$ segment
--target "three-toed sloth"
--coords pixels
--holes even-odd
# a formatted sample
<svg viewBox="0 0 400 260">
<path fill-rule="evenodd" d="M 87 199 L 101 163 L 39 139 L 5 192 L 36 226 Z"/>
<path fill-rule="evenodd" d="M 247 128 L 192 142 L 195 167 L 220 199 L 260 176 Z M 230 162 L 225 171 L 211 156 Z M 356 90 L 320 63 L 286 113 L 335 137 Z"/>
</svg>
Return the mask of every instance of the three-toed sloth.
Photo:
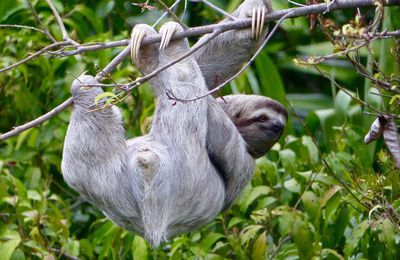
<svg viewBox="0 0 400 260">
<path fill-rule="evenodd" d="M 150 80 L 157 101 L 150 133 L 127 141 L 119 109 L 114 107 L 88 112 L 96 96 L 102 93 L 101 88 L 84 88 L 85 85 L 97 83 L 92 76 L 83 75 L 74 81 L 71 87 L 74 109 L 65 139 L 62 164 L 62 170 L 65 181 L 91 203 L 101 209 L 108 218 L 126 229 L 142 235 L 155 246 L 172 236 L 197 229 L 212 221 L 218 213 L 230 206 L 251 178 L 254 166 L 254 158 L 261 157 L 279 138 L 287 121 L 287 113 L 282 105 L 268 98 L 256 96 L 232 95 L 219 102 L 211 96 L 185 103 L 169 99 L 167 92 L 183 99 L 190 99 L 205 93 L 210 88 L 215 87 L 215 76 L 229 78 L 246 60 L 244 56 L 237 60 L 231 54 L 224 56 L 225 50 L 221 48 L 211 51 L 219 43 L 211 41 L 199 54 L 187 58 L 166 69 Z M 170 22 L 163 25 L 159 32 L 162 37 L 161 44 L 140 46 L 143 37 L 158 33 L 148 25 L 136 25 L 132 33 L 132 59 L 141 72 L 146 75 L 190 50 L 186 39 L 169 42 L 173 33 L 182 29 L 178 24 Z M 262 29 L 258 27 L 252 34 L 248 29 L 225 35 L 239 49 L 245 46 L 250 54 L 259 43 Z M 255 3 L 255 10 L 259 10 L 260 0 L 246 0 L 236 13 L 244 7 L 249 8 L 249 2 Z M 227 70 L 215 63 L 231 64 Z M 208 59 L 203 55 L 214 56 L 224 60 Z M 212 71 L 205 69 L 208 65 L 216 67 Z M 264 14 L 260 10 L 258 19 Z"/>
</svg>

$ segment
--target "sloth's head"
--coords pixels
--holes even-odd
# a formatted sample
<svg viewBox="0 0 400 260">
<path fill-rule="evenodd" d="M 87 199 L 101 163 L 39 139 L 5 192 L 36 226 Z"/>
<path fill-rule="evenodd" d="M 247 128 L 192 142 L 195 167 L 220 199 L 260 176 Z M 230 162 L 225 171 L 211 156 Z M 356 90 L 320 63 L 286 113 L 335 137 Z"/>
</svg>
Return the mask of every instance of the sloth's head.
<svg viewBox="0 0 400 260">
<path fill-rule="evenodd" d="M 74 80 L 71 86 L 70 90 L 73 97 L 74 103 L 75 106 L 80 105 L 80 106 L 84 106 L 86 107 L 93 104 L 95 97 L 100 94 L 104 92 L 103 91 L 100 87 L 94 87 L 90 85 L 93 85 L 98 84 L 97 80 L 92 76 L 83 74 Z"/>
<path fill-rule="evenodd" d="M 224 97 L 224 100 L 218 99 L 219 103 L 238 129 L 248 146 L 248 151 L 254 158 L 258 158 L 265 154 L 278 140 L 282 134 L 286 125 L 287 119 L 287 112 L 284 106 L 278 102 L 266 97 L 250 95 L 236 95 L 234 96 L 228 96 Z"/>
</svg>

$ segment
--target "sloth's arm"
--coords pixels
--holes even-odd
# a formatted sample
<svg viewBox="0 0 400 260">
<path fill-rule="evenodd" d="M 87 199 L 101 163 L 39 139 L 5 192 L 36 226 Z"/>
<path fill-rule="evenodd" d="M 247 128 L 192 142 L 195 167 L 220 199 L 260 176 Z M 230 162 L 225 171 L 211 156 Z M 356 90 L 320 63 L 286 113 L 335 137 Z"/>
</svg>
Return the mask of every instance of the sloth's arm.
<svg viewBox="0 0 400 260">
<path fill-rule="evenodd" d="M 263 26 L 265 14 L 272 11 L 270 0 L 245 0 L 232 15 L 238 18 L 253 18 L 253 24 L 252 28 L 237 30 L 233 30 L 225 32 L 219 35 L 211 41 L 209 39 L 209 35 L 205 35 L 197 42 L 195 46 L 206 41 L 210 41 L 204 46 L 194 53 L 195 58 L 199 66 L 206 81 L 208 89 L 213 89 L 237 73 L 241 68 L 245 62 L 249 60 L 263 41 L 268 30 Z M 228 21 L 224 20 L 221 23 Z"/>
<path fill-rule="evenodd" d="M 125 154 L 126 150 L 125 133 L 118 108 L 113 107 L 95 111 L 91 111 L 90 106 L 93 104 L 95 97 L 103 92 L 101 88 L 93 87 L 85 87 L 89 84 L 96 84 L 97 82 L 92 76 L 86 75 L 82 75 L 74 81 L 71 87 L 71 91 L 74 102 L 74 108 L 65 138 L 62 162 L 62 171 L 64 179 L 69 185 L 80 193 L 90 202 L 103 209 L 115 199 L 116 192 L 119 188 L 119 180 L 125 166 Z"/>
<path fill-rule="evenodd" d="M 207 146 L 207 150 L 212 163 L 217 169 L 225 184 L 226 192 L 224 206 L 225 209 L 229 207 L 238 196 L 245 186 L 250 180 L 253 174 L 254 164 L 254 160 L 247 151 L 247 145 L 238 131 L 230 119 L 226 115 L 215 99 L 211 97 L 208 97 L 208 125 Z"/>
</svg>

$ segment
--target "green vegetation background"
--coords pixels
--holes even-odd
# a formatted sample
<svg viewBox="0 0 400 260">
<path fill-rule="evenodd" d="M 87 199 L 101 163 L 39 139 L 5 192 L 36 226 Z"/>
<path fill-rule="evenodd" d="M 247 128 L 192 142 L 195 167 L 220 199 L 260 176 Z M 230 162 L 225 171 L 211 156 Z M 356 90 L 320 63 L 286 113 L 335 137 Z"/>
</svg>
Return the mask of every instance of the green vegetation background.
<svg viewBox="0 0 400 260">
<path fill-rule="evenodd" d="M 60 167 L 63 143 L 71 108 L 41 126 L 27 131 L 0 144 L 0 259 L 51 259 L 55 258 L 108 259 L 270 259 L 395 259 L 400 257 L 400 222 L 399 175 L 382 143 L 363 145 L 363 138 L 374 118 L 363 114 L 363 108 L 344 93 L 336 89 L 314 69 L 295 65 L 292 59 L 309 55 L 322 55 L 331 53 L 333 48 L 319 28 L 310 33 L 308 17 L 284 21 L 279 31 L 250 68 L 223 90 L 223 94 L 243 92 L 269 96 L 283 102 L 292 115 L 288 128 L 281 140 L 269 154 L 258 160 L 254 177 L 234 206 L 200 231 L 177 237 L 154 250 L 140 237 L 127 232 L 108 221 L 100 211 L 84 201 L 63 182 Z M 122 48 L 115 48 L 64 58 L 43 56 L 0 75 L 0 132 L 5 132 L 15 126 L 31 120 L 52 109 L 70 96 L 69 87 L 73 79 L 86 70 L 93 74 L 106 65 Z M 137 23 L 153 24 L 162 13 L 162 9 L 142 12 L 128 1 L 58 1 L 54 1 L 71 36 L 80 43 L 103 42 L 128 38 L 132 26 Z M 0 67 L 9 66 L 50 43 L 43 34 L 28 29 L 0 28 Z M 153 109 L 153 97 L 148 85 L 132 92 L 131 98 L 118 105 L 122 110 L 129 139 L 147 132 Z M 380 106 L 387 101 L 370 94 L 370 83 L 358 74 L 348 61 L 336 58 L 319 66 L 352 92 L 358 93 L 374 106 Z M 0 4 L 0 24 L 18 24 L 39 27 L 26 1 L 2 0 Z M 374 43 L 375 57 L 361 53 L 362 62 L 375 58 L 385 73 L 399 75 L 398 66 L 389 53 L 396 43 L 392 39 Z M 220 15 L 200 3 L 189 2 L 184 22 L 191 26 L 210 24 L 223 19 Z M 51 33 L 61 40 L 60 31 L 45 1 L 31 1 L 39 15 Z M 113 80 L 120 82 L 140 75 L 127 59 L 112 74 Z M 386 8 L 384 23 L 386 29 L 400 29 L 400 7 Z M 344 24 L 354 17 L 356 10 L 346 10 L 327 15 L 339 24 Z M 230 12 L 240 4 L 239 0 L 218 0 L 212 2 Z M 289 8 L 288 2 L 275 0 L 274 9 Z M 367 20 L 373 17 L 373 9 L 361 9 Z M 183 7 L 181 2 L 177 15 L 182 15 Z"/>
</svg>

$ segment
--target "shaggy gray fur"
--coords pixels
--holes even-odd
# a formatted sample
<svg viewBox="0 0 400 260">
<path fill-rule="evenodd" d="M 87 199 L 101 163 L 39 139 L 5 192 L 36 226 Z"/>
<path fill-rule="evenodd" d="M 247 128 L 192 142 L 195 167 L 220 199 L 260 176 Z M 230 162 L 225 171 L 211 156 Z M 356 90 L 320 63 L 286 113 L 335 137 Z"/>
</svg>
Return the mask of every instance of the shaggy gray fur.
<svg viewBox="0 0 400 260">
<path fill-rule="evenodd" d="M 206 84 L 211 89 L 235 74 L 251 56 L 264 38 L 252 40 L 249 29 L 223 33 L 201 49 L 192 57 L 187 58 L 160 73 L 150 81 L 157 99 L 157 103 L 151 129 L 147 135 L 126 141 L 119 109 L 115 107 L 89 112 L 96 96 L 103 92 L 100 88 L 84 88 L 85 84 L 97 83 L 92 76 L 82 76 L 73 82 L 71 89 L 74 102 L 74 109 L 65 139 L 62 166 L 63 176 L 67 183 L 93 204 L 104 211 L 107 217 L 126 229 L 142 235 L 155 246 L 164 240 L 178 234 L 198 229 L 213 220 L 220 211 L 230 206 L 252 176 L 254 161 L 251 157 L 257 158 L 266 152 L 278 140 L 286 123 L 287 113 L 279 103 L 264 97 L 238 95 L 225 97 L 226 102 L 209 97 L 185 104 L 168 99 L 166 91 L 182 99 L 189 98 L 202 94 L 207 90 Z M 144 76 L 189 50 L 187 39 L 173 42 L 163 51 L 158 50 L 159 44 L 141 47 L 137 65 Z M 267 10 L 271 10 L 268 0 L 246 0 L 233 15 L 240 18 L 249 17 L 254 6 L 266 4 Z M 144 29 L 148 35 L 157 32 L 145 25 L 138 25 L 138 29 Z M 259 120 L 262 114 L 267 115 L 268 120 Z M 200 41 L 206 41 L 208 36 L 204 36 Z"/>
<path fill-rule="evenodd" d="M 237 73 L 242 67 L 245 62 L 249 60 L 264 40 L 268 30 L 265 28 L 263 35 L 256 40 L 251 38 L 251 29 L 243 29 L 241 30 L 233 30 L 222 33 L 210 41 L 209 39 L 209 35 L 205 35 L 197 42 L 195 46 L 201 44 L 206 41 L 210 42 L 194 53 L 195 58 L 201 70 L 209 89 L 213 89 L 217 86 Z M 265 6 L 267 12 L 271 12 L 272 8 L 269 0 L 246 0 L 233 12 L 232 16 L 240 18 L 251 18 L 253 8 L 259 6 Z M 227 19 L 220 22 L 223 23 L 229 20 Z"/>
<path fill-rule="evenodd" d="M 185 104 L 168 99 L 166 90 L 181 98 L 188 98 L 204 93 L 207 89 L 200 70 L 194 58 L 190 57 L 166 69 L 150 81 L 157 99 L 157 104 L 151 129 L 148 135 L 126 141 L 119 110 L 115 107 L 93 112 L 87 112 L 95 97 L 103 91 L 98 88 L 82 89 L 82 85 L 96 82 L 92 76 L 82 76 L 73 82 L 71 89 L 75 107 L 66 136 L 62 164 L 63 175 L 67 183 L 79 192 L 89 201 L 104 211 L 107 216 L 120 226 L 143 235 L 155 246 L 163 240 L 175 235 L 197 229 L 212 221 L 221 210 L 231 204 L 252 176 L 254 161 L 246 151 L 246 144 L 233 124 L 213 98 L 206 98 Z M 186 40 L 172 42 L 164 51 L 158 51 L 157 44 L 141 48 L 137 66 L 145 74 L 190 50 Z M 150 26 L 138 25 L 149 34 L 156 33 Z"/>
</svg>

